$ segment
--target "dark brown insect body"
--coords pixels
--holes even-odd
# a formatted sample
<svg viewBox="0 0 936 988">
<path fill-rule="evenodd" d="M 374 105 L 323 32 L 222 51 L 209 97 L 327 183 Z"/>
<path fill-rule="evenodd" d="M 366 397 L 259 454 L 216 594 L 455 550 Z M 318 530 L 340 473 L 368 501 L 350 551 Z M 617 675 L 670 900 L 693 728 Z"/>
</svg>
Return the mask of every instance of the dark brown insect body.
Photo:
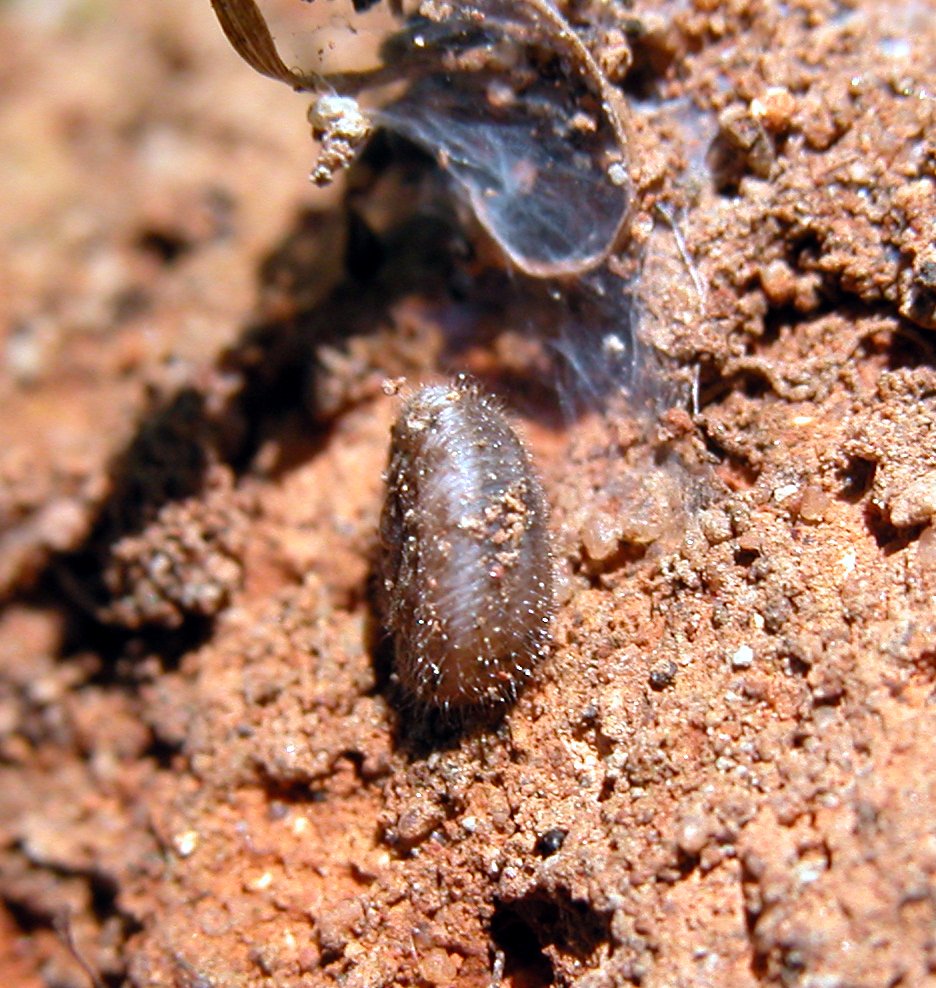
<svg viewBox="0 0 936 988">
<path fill-rule="evenodd" d="M 453 384 L 425 387 L 407 401 L 393 429 L 381 530 L 379 589 L 385 622 L 395 641 L 395 669 L 404 688 L 419 701 L 445 709 L 495 703 L 512 699 L 549 647 L 554 598 L 552 561 L 545 499 L 527 451 L 496 403 L 461 378 Z"/>
</svg>

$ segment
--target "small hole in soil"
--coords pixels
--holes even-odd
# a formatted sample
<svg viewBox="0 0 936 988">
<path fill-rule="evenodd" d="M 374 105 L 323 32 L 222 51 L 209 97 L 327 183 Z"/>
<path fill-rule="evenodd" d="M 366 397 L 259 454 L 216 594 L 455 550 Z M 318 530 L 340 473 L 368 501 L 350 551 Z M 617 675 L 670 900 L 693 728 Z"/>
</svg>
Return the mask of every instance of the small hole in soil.
<svg viewBox="0 0 936 988">
<path fill-rule="evenodd" d="M 3 898 L 0 902 L 0 907 L 6 912 L 9 919 L 13 922 L 20 932 L 27 935 L 51 926 L 51 919 L 47 916 L 43 915 L 29 906 L 11 899 Z"/>
<path fill-rule="evenodd" d="M 737 565 L 747 568 L 753 564 L 760 554 L 757 549 L 745 548 L 738 548 L 734 554 L 734 558 Z"/>
<path fill-rule="evenodd" d="M 385 260 L 385 250 L 380 240 L 363 218 L 350 211 L 348 225 L 348 242 L 346 250 L 346 268 L 350 277 L 356 281 L 369 282 L 375 278 Z"/>
<path fill-rule="evenodd" d="M 856 456 L 852 456 L 845 468 L 841 471 L 842 485 L 840 496 L 849 503 L 857 503 L 870 489 L 874 480 L 876 469 L 876 462 Z"/>
<path fill-rule="evenodd" d="M 191 249 L 191 244 L 185 237 L 178 233 L 170 230 L 152 228 L 142 232 L 137 239 L 136 245 L 139 250 L 154 257 L 161 263 L 168 266 L 173 264 Z"/>
<path fill-rule="evenodd" d="M 684 879 L 690 876 L 700 864 L 700 854 L 689 854 L 680 850 L 678 853 L 677 869 L 681 878 Z"/>
<path fill-rule="evenodd" d="M 672 52 L 659 44 L 655 44 L 652 38 L 647 36 L 639 19 L 625 21 L 623 25 L 629 36 L 633 61 L 622 84 L 622 89 L 627 96 L 640 100 L 660 102 L 660 80 L 664 79 L 672 64 L 674 56 Z"/>
<path fill-rule="evenodd" d="M 786 254 L 791 267 L 798 270 L 815 270 L 816 263 L 823 253 L 823 248 L 819 235 L 812 231 L 806 231 L 800 235 L 791 238 L 788 242 Z"/>
<path fill-rule="evenodd" d="M 545 951 L 547 947 L 561 955 L 570 955 L 579 959 L 589 958 L 602 943 L 606 943 L 610 936 L 609 917 L 597 911 L 584 902 L 575 900 L 558 889 L 548 897 L 534 893 L 509 903 L 499 902 L 491 923 L 491 936 L 496 947 L 504 952 L 505 973 L 514 977 L 513 983 L 536 988 L 553 984 L 554 972 L 551 960 Z"/>
<path fill-rule="evenodd" d="M 791 675 L 803 677 L 807 676 L 810 670 L 811 666 L 801 658 L 791 654 L 788 658 L 788 667 Z"/>
<path fill-rule="evenodd" d="M 638 562 L 647 554 L 647 546 L 622 541 L 612 554 L 600 560 L 594 560 L 586 558 L 584 568 L 588 576 L 592 578 L 593 586 L 603 586 L 597 579 L 600 575 L 613 573 L 625 567 L 629 564 Z"/>
<path fill-rule="evenodd" d="M 746 490 L 754 486 L 760 476 L 760 469 L 727 449 L 719 440 L 703 426 L 702 437 L 707 450 L 718 462 L 718 474 L 735 490 Z"/>
<path fill-rule="evenodd" d="M 767 379 L 761 375 L 746 373 L 740 374 L 741 389 L 746 397 L 754 399 L 763 398 L 771 390 L 770 385 Z"/>
<path fill-rule="evenodd" d="M 844 698 L 844 690 L 839 684 L 832 684 L 819 687 L 819 692 L 815 693 L 813 697 L 813 708 L 836 708 L 840 706 Z"/>
<path fill-rule="evenodd" d="M 792 745 L 795 750 L 802 750 L 813 735 L 809 730 L 799 729 L 794 732 L 792 739 Z"/>
<path fill-rule="evenodd" d="M 924 526 L 916 526 L 910 529 L 895 527 L 877 506 L 869 503 L 864 510 L 865 523 L 869 533 L 875 540 L 879 548 L 887 555 L 891 555 L 906 548 L 909 544 L 918 538 Z"/>
<path fill-rule="evenodd" d="M 491 936 L 497 948 L 503 952 L 505 960 L 504 974 L 510 978 L 512 983 L 521 984 L 530 988 L 545 988 L 554 984 L 554 973 L 551 961 L 544 953 L 533 928 L 511 907 L 500 906 L 491 921 Z"/>
</svg>

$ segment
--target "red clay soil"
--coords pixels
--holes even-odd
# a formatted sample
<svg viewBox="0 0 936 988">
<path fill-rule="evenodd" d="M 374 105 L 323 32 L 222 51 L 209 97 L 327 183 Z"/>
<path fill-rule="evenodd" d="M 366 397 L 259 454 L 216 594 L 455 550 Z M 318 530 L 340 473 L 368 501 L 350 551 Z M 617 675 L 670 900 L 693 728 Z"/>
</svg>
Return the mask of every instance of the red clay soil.
<svg viewBox="0 0 936 988">
<path fill-rule="evenodd" d="M 206 1 L 8 0 L 0 6 L 0 334 L 0 594 L 0 984 L 33 986 L 588 986 L 852 988 L 936 984 L 936 336 L 936 7 L 927 3 L 735 2 L 576 4 L 569 13 L 597 52 L 630 42 L 634 61 L 615 75 L 635 114 L 633 234 L 607 275 L 644 344 L 632 402 L 551 385 L 552 348 L 537 337 L 538 288 L 507 278 L 457 206 L 440 207 L 440 178 L 423 160 L 385 142 L 332 188 L 315 191 L 305 179 L 314 155 L 302 97 L 252 72 L 227 45 Z M 405 376 L 408 388 L 465 369 L 502 397 L 529 442 L 550 501 L 561 592 L 553 652 L 530 687 L 499 720 L 449 723 L 400 697 L 370 587 L 390 425 L 401 403 L 381 382 Z M 591 328 L 567 283 L 550 303 L 583 322 L 558 348 L 572 358 Z M 279 29 L 300 31 L 307 4 L 278 0 Z"/>
</svg>

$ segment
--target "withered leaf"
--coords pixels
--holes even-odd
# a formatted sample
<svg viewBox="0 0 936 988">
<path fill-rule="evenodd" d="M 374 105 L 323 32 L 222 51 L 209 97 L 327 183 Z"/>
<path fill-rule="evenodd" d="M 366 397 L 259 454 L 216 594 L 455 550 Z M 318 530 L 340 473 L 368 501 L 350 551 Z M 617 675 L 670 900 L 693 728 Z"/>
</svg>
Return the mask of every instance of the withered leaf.
<svg viewBox="0 0 936 988">
<path fill-rule="evenodd" d="M 318 77 L 298 73 L 286 66 L 279 55 L 265 18 L 253 0 L 211 0 L 212 6 L 226 36 L 239 55 L 255 70 L 264 75 L 291 85 L 297 89 L 306 89 L 314 87 Z"/>
</svg>

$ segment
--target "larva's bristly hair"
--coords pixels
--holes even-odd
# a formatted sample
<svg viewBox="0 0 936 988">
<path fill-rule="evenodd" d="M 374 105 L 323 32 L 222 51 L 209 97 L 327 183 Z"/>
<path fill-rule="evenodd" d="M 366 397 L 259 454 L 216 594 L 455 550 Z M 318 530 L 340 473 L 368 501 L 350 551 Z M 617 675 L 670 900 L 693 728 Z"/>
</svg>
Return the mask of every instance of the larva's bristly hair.
<svg viewBox="0 0 936 988">
<path fill-rule="evenodd" d="M 393 428 L 380 533 L 381 547 L 377 586 L 383 620 L 394 641 L 396 678 L 412 702 L 446 713 L 501 706 L 513 700 L 550 648 L 554 599 L 553 565 L 546 500 L 527 451 L 496 401 L 461 376 L 451 384 L 425 387 L 407 399 Z"/>
</svg>

